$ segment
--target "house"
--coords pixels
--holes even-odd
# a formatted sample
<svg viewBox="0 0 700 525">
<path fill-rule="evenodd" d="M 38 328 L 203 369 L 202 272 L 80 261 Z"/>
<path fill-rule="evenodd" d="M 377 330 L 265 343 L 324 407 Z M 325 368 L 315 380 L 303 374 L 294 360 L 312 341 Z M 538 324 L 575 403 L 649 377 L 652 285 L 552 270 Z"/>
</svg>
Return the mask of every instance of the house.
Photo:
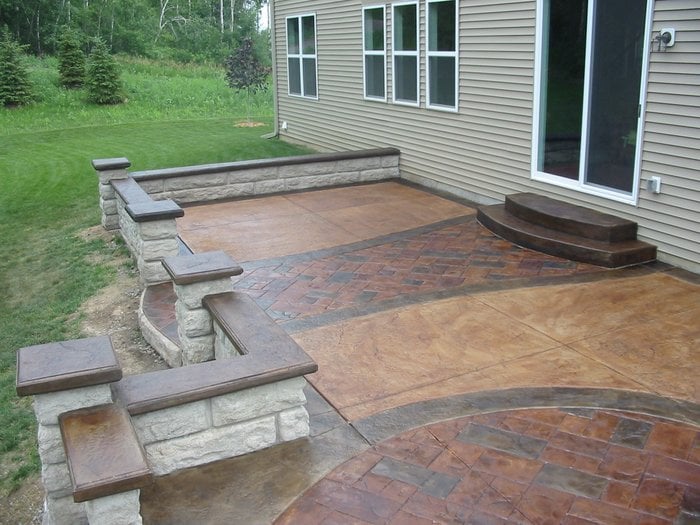
<svg viewBox="0 0 700 525">
<path fill-rule="evenodd" d="M 406 179 L 486 204 L 502 202 L 507 194 L 532 192 L 637 221 L 640 239 L 657 245 L 661 260 L 700 273 L 700 2 L 692 0 L 270 0 L 278 132 L 283 139 L 305 144 L 323 152 L 391 146 L 401 150 L 401 173 Z"/>
</svg>

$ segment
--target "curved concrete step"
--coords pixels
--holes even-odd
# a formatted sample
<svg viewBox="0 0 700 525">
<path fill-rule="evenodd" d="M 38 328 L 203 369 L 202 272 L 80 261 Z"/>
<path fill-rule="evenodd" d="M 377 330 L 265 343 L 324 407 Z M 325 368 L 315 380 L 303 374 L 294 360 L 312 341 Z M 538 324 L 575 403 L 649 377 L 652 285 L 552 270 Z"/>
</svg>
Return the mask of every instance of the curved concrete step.
<svg viewBox="0 0 700 525">
<path fill-rule="evenodd" d="M 477 217 L 480 223 L 497 235 L 518 245 L 563 258 L 610 268 L 617 268 L 656 260 L 656 246 L 637 240 L 625 240 L 617 242 L 609 242 L 597 240 L 550 229 L 524 220 L 510 213 L 505 204 L 479 207 Z"/>
<path fill-rule="evenodd" d="M 568 234 L 606 242 L 614 242 L 635 240 L 637 232 L 637 223 L 632 221 L 586 208 L 532 193 L 518 193 L 506 197 L 505 207 L 509 213 L 527 222 L 553 230 Z"/>
</svg>

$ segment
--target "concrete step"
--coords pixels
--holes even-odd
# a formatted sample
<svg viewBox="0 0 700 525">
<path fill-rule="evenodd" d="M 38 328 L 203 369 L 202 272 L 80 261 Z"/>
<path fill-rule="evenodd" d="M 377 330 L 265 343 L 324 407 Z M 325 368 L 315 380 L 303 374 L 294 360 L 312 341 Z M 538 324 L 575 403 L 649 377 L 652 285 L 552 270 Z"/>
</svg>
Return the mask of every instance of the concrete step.
<svg viewBox="0 0 700 525">
<path fill-rule="evenodd" d="M 134 430 L 128 412 L 123 408 L 113 404 L 79 409 L 59 415 L 59 422 L 73 488 L 74 502 L 81 502 L 143 487 L 152 482 L 152 474 L 142 447 Z"/>
<path fill-rule="evenodd" d="M 511 214 L 527 222 L 553 230 L 577 236 L 600 241 L 613 242 L 636 240 L 637 224 L 632 221 L 586 208 L 532 193 L 518 193 L 506 197 L 505 208 Z"/>
<path fill-rule="evenodd" d="M 609 268 L 617 268 L 650 262 L 656 259 L 656 246 L 634 239 L 611 242 L 565 232 L 525 220 L 511 213 L 504 204 L 499 205 L 485 206 L 479 207 L 477 218 L 481 224 L 499 236 L 521 246 L 559 257 Z M 574 224 L 570 220 L 564 220 L 568 224 Z"/>
</svg>

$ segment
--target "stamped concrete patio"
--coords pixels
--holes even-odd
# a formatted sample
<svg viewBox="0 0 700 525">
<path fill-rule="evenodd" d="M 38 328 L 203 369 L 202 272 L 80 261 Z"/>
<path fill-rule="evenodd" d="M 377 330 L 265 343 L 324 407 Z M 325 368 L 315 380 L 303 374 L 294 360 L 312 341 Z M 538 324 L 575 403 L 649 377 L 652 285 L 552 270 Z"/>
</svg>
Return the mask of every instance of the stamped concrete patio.
<svg viewBox="0 0 700 525">
<path fill-rule="evenodd" d="M 659 263 L 619 270 L 607 270 L 522 249 L 494 236 L 476 222 L 473 205 L 403 184 L 388 182 L 188 207 L 178 226 L 182 239 L 193 252 L 222 249 L 241 263 L 245 273 L 234 280 L 234 289 L 250 294 L 317 362 L 320 370 L 307 378 L 312 437 L 276 448 L 161 478 L 141 493 L 144 523 L 406 523 L 697 523 L 700 513 L 700 277 Z M 150 321 L 176 343 L 172 290 L 166 285 L 149 289 L 143 308 Z"/>
</svg>

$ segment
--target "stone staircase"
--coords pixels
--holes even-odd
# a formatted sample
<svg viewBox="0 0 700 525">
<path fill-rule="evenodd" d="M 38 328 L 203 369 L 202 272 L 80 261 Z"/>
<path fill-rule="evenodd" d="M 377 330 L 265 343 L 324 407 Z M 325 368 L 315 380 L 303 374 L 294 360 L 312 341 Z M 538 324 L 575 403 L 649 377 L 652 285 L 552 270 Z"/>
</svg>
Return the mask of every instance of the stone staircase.
<svg viewBox="0 0 700 525">
<path fill-rule="evenodd" d="M 531 193 L 518 193 L 506 197 L 505 204 L 479 207 L 477 218 L 481 224 L 499 236 L 521 246 L 559 257 L 609 268 L 618 268 L 656 260 L 656 246 L 637 240 L 637 224 L 632 221 L 535 194 Z"/>
</svg>

